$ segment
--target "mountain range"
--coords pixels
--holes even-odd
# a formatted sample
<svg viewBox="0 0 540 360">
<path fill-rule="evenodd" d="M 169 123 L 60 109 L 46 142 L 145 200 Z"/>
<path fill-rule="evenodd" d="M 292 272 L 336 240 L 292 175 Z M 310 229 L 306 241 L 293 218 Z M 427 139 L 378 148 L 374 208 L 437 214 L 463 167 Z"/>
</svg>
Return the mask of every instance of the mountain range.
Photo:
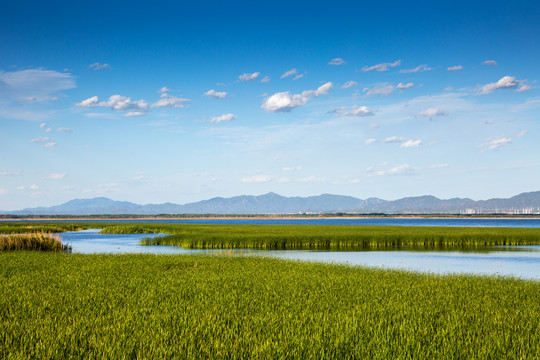
<svg viewBox="0 0 540 360">
<path fill-rule="evenodd" d="M 336 213 L 341 212 L 361 214 L 375 213 L 398 214 L 484 213 L 516 213 L 521 214 L 540 213 L 540 191 L 523 193 L 506 199 L 498 198 L 477 201 L 467 198 L 440 199 L 430 195 L 415 197 L 408 197 L 391 201 L 375 198 L 369 198 L 364 200 L 349 196 L 325 194 L 307 197 L 285 197 L 272 192 L 258 196 L 250 196 L 246 195 L 227 198 L 218 197 L 207 200 L 182 205 L 170 203 L 141 205 L 124 201 L 116 201 L 102 197 L 90 199 L 76 199 L 57 206 L 46 207 L 28 208 L 16 211 L 0 211 L 0 214 L 11 215 L 144 215 L 171 214 L 287 214 L 310 213 Z"/>
</svg>

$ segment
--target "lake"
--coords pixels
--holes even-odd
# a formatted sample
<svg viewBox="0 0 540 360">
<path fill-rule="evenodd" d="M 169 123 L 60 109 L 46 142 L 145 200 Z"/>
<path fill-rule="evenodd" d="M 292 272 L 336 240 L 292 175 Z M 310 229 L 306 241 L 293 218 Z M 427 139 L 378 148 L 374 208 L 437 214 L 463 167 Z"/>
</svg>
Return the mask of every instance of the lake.
<svg viewBox="0 0 540 360">
<path fill-rule="evenodd" d="M 389 251 L 326 251 L 292 250 L 194 250 L 171 246 L 155 246 L 139 245 L 140 240 L 144 237 L 154 237 L 160 234 L 100 234 L 98 228 L 76 232 L 70 232 L 62 233 L 63 242 L 71 244 L 75 253 L 142 253 L 165 254 L 180 254 L 203 253 L 217 255 L 256 256 L 268 256 L 294 260 L 324 262 L 385 268 L 441 274 L 456 273 L 466 273 L 501 276 L 513 276 L 528 279 L 540 280 L 540 246 L 532 246 L 494 247 L 492 251 L 480 252 L 395 250 Z"/>
</svg>

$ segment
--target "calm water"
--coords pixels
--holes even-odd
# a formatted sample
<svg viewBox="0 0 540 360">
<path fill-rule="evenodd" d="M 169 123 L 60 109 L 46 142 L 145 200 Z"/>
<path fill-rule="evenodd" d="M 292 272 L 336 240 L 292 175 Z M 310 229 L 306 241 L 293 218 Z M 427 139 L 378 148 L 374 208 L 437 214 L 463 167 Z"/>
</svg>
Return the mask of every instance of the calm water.
<svg viewBox="0 0 540 360">
<path fill-rule="evenodd" d="M 540 219 L 473 219 L 451 218 L 444 219 L 382 218 L 334 218 L 330 219 L 311 218 L 307 219 L 170 219 L 161 219 L 139 220 L 139 219 L 127 220 L 52 220 L 56 222 L 104 222 L 127 223 L 165 223 L 220 224 L 243 224 L 266 225 L 368 225 L 391 226 L 440 226 L 463 227 L 509 227 L 532 228 L 540 228 Z M 21 221 L 35 222 L 35 220 L 23 220 Z"/>
<path fill-rule="evenodd" d="M 286 250 L 187 250 L 180 247 L 168 246 L 143 246 L 139 244 L 140 238 L 159 235 L 155 234 L 99 234 L 97 230 L 86 230 L 78 232 L 68 232 L 61 234 L 64 243 L 71 244 L 75 253 L 143 253 L 166 254 L 189 254 L 196 253 L 219 254 L 234 254 L 240 256 L 266 256 L 298 260 L 335 263 L 436 273 L 470 273 L 486 275 L 495 275 L 512 276 L 540 280 L 540 246 L 508 247 L 498 247 L 493 251 L 488 252 L 422 251 L 409 251 L 405 250 L 391 251 L 374 251 L 356 252 L 334 251 Z"/>
</svg>

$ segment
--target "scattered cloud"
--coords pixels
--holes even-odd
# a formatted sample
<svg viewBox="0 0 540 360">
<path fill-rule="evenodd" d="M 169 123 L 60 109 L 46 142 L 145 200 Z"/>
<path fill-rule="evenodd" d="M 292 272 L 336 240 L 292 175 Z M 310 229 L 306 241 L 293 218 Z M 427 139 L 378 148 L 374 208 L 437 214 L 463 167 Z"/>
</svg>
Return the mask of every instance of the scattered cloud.
<svg viewBox="0 0 540 360">
<path fill-rule="evenodd" d="M 222 92 L 215 91 L 214 89 L 212 89 L 208 91 L 203 95 L 207 96 L 211 96 L 210 97 L 222 99 L 227 97 L 228 93 L 224 91 Z"/>
<path fill-rule="evenodd" d="M 324 182 L 326 179 L 322 177 L 310 176 L 309 177 L 301 178 L 296 181 L 301 182 L 306 182 L 315 183 Z"/>
<path fill-rule="evenodd" d="M 404 69 L 400 70 L 400 73 L 412 73 L 428 71 L 433 69 L 429 67 L 425 64 L 421 65 L 420 65 L 412 69 Z"/>
<path fill-rule="evenodd" d="M 358 83 L 355 81 L 348 81 L 342 85 L 342 88 L 348 88 L 358 86 Z"/>
<path fill-rule="evenodd" d="M 455 66 L 451 66 L 446 69 L 449 71 L 456 71 L 464 69 L 462 65 L 457 65 Z"/>
<path fill-rule="evenodd" d="M 361 106 L 353 105 L 352 109 L 348 110 L 344 107 L 339 108 L 334 110 L 333 112 L 337 115 L 342 116 L 351 116 L 360 117 L 371 116 L 375 115 L 372 109 L 371 109 L 366 106 Z"/>
<path fill-rule="evenodd" d="M 132 180 L 139 181 L 143 181 L 152 179 L 154 177 L 147 175 L 145 175 L 143 171 L 137 171 L 134 177 L 132 177 Z"/>
<path fill-rule="evenodd" d="M 76 106 L 81 107 L 87 108 L 96 107 L 109 107 L 114 110 L 122 112 L 127 111 L 129 112 L 124 116 L 133 116 L 142 115 L 146 114 L 148 109 L 148 105 L 145 100 L 134 101 L 129 97 L 118 95 L 111 95 L 107 101 L 100 102 L 98 97 L 94 96 L 75 104 Z M 168 94 L 162 94 L 162 96 Z"/>
<path fill-rule="evenodd" d="M 245 73 L 241 75 L 238 77 L 240 81 L 251 81 L 255 80 L 259 77 L 260 73 L 261 72 L 256 72 L 252 73 Z"/>
<path fill-rule="evenodd" d="M 515 136 L 519 138 L 523 137 L 526 133 L 528 133 L 529 130 L 527 129 L 522 131 L 517 135 Z"/>
<path fill-rule="evenodd" d="M 183 98 L 172 96 L 166 93 L 162 93 L 159 100 L 151 105 L 152 108 L 166 107 L 183 108 L 185 103 L 190 102 L 191 100 Z M 140 110 L 142 112 L 146 110 L 142 106 Z M 141 100 L 139 101 L 143 101 L 145 100 Z"/>
<path fill-rule="evenodd" d="M 298 166 L 294 167 L 283 167 L 282 170 L 286 172 L 294 171 L 298 171 L 302 170 L 302 166 Z"/>
<path fill-rule="evenodd" d="M 383 141 L 386 143 L 404 142 L 404 138 L 395 136 L 390 136 L 392 137 L 388 137 Z"/>
<path fill-rule="evenodd" d="M 276 93 L 271 96 L 266 98 L 261 106 L 262 109 L 272 112 L 289 112 L 294 108 L 306 104 L 310 98 L 328 94 L 333 85 L 333 82 L 327 82 L 315 90 L 307 90 L 299 94 L 291 94 L 289 91 Z"/>
<path fill-rule="evenodd" d="M 383 96 L 388 96 L 395 90 L 394 86 L 388 83 L 385 83 L 377 85 L 376 86 L 370 89 L 371 88 L 364 88 L 363 91 L 366 92 L 366 96 L 374 96 L 378 95 Z"/>
<path fill-rule="evenodd" d="M 369 145 L 375 143 L 377 140 L 373 138 L 370 138 L 366 140 L 365 143 L 367 145 Z"/>
<path fill-rule="evenodd" d="M 496 90 L 507 89 L 517 89 L 518 92 L 523 91 L 529 90 L 531 87 L 525 84 L 525 80 L 518 80 L 513 76 L 504 76 L 498 81 L 493 83 L 489 83 L 480 87 L 478 93 L 481 95 L 490 94 Z"/>
<path fill-rule="evenodd" d="M 503 136 L 499 136 L 501 137 L 494 138 L 483 144 L 478 145 L 477 148 L 486 148 L 490 150 L 498 149 L 499 148 L 509 144 L 512 142 L 512 139 L 508 137 Z"/>
<path fill-rule="evenodd" d="M 46 148 L 52 148 L 56 147 L 57 143 L 55 142 L 51 142 L 44 144 L 43 147 Z"/>
<path fill-rule="evenodd" d="M 0 171 L 0 176 L 18 176 L 22 175 L 22 172 L 19 170 L 13 172 L 7 171 Z"/>
<path fill-rule="evenodd" d="M 0 188 L 0 196 L 5 195 L 7 192 L 7 190 L 3 188 Z"/>
<path fill-rule="evenodd" d="M 346 63 L 343 58 L 335 58 L 330 61 L 329 62 L 328 64 L 336 66 L 342 65 L 346 64 Z"/>
<path fill-rule="evenodd" d="M 265 83 L 270 82 L 270 77 L 268 76 L 266 76 L 261 79 L 261 83 Z"/>
<path fill-rule="evenodd" d="M 54 140 L 48 137 L 39 137 L 31 140 L 30 141 L 31 144 L 38 143 L 45 143 Z"/>
<path fill-rule="evenodd" d="M 6 72 L 0 71 L 0 98 L 6 100 L 15 101 L 32 102 L 59 100 L 55 95 L 64 90 L 75 88 L 75 82 L 71 74 L 49 70 L 37 69 L 30 69 L 11 72 Z"/>
<path fill-rule="evenodd" d="M 484 65 L 491 66 L 495 66 L 499 64 L 496 61 L 492 60 L 487 60 L 482 63 Z"/>
<path fill-rule="evenodd" d="M 447 115 L 447 112 L 441 109 L 437 108 L 427 108 L 429 109 L 422 110 L 419 114 L 420 116 L 432 118 L 432 117 L 441 116 Z"/>
<path fill-rule="evenodd" d="M 28 187 L 30 190 L 34 190 L 34 191 L 39 189 L 39 187 L 35 184 L 33 184 Z"/>
<path fill-rule="evenodd" d="M 48 125 L 45 123 L 41 123 L 39 127 L 42 128 L 44 128 Z"/>
<path fill-rule="evenodd" d="M 60 132 L 69 133 L 73 133 L 73 130 L 69 128 L 60 127 L 55 131 Z"/>
<path fill-rule="evenodd" d="M 238 118 L 234 114 L 230 113 L 227 113 L 229 114 L 224 114 L 220 116 L 212 117 L 210 121 L 212 123 L 214 123 L 227 122 Z"/>
<path fill-rule="evenodd" d="M 269 182 L 271 179 L 271 177 L 267 175 L 255 175 L 248 177 L 244 177 L 240 179 L 241 182 L 246 183 L 260 183 Z"/>
<path fill-rule="evenodd" d="M 297 75 L 297 69 L 293 68 L 293 69 L 287 71 L 279 77 L 281 78 L 279 79 L 283 79 L 294 75 Z"/>
<path fill-rule="evenodd" d="M 42 176 L 41 179 L 56 180 L 60 180 L 64 178 L 67 174 L 65 173 L 53 173 L 51 174 L 46 176 Z"/>
<path fill-rule="evenodd" d="M 99 70 L 104 69 L 110 68 L 110 64 L 104 63 L 105 64 L 101 64 L 97 62 L 90 65 L 89 64 L 89 69 Z"/>
<path fill-rule="evenodd" d="M 413 87 L 414 85 L 414 83 L 410 82 L 409 83 L 403 84 L 404 83 L 400 83 L 395 87 L 398 89 L 408 89 Z"/>
<path fill-rule="evenodd" d="M 371 66 L 364 66 L 362 69 L 363 72 L 374 71 L 378 71 L 380 72 L 387 71 L 392 67 L 396 67 L 401 65 L 401 60 L 398 60 L 392 63 L 384 63 L 378 64 Z"/>
<path fill-rule="evenodd" d="M 161 88 L 161 90 L 160 88 L 158 92 L 160 93 L 164 93 L 169 92 L 172 90 L 170 89 L 165 86 Z"/>
<path fill-rule="evenodd" d="M 411 170 L 412 169 L 410 165 L 406 164 L 402 164 L 402 165 L 397 166 L 390 169 L 376 171 L 375 174 L 376 176 L 395 175 L 403 173 Z"/>
<path fill-rule="evenodd" d="M 420 146 L 421 142 L 421 140 L 419 139 L 417 140 L 408 140 L 404 142 L 400 145 L 400 148 L 411 148 Z"/>
</svg>

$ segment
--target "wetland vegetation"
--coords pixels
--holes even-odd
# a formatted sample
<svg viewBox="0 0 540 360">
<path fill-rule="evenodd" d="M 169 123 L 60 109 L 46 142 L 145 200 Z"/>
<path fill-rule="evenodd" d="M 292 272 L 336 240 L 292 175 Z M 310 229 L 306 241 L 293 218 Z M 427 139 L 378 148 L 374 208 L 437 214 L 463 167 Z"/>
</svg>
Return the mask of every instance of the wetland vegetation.
<svg viewBox="0 0 540 360">
<path fill-rule="evenodd" d="M 540 351 L 540 284 L 536 281 L 470 276 L 440 276 L 394 271 L 257 258 L 189 255 L 182 256 L 128 255 L 72 255 L 30 252 L 6 252 L 0 254 L 0 358 L 336 358 L 409 359 L 415 358 L 462 359 L 498 358 L 517 359 L 535 358 Z"/>
</svg>

